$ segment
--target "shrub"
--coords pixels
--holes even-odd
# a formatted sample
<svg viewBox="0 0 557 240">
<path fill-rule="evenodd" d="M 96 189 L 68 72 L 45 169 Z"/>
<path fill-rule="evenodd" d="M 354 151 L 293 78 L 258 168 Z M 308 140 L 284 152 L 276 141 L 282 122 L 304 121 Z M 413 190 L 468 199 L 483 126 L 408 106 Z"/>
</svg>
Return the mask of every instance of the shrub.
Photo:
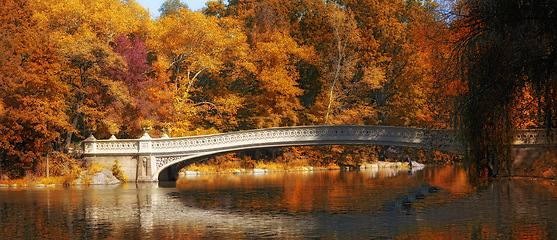
<svg viewBox="0 0 557 240">
<path fill-rule="evenodd" d="M 285 167 L 283 163 L 274 162 L 268 161 L 258 161 L 257 163 L 256 161 L 254 168 L 259 169 L 265 169 L 273 171 L 278 171 L 285 170 Z"/>
<path fill-rule="evenodd" d="M 87 174 L 89 175 L 93 175 L 102 171 L 102 170 L 107 168 L 107 166 L 103 164 L 93 163 L 91 163 L 88 168 L 87 170 Z"/>
<path fill-rule="evenodd" d="M 255 161 L 250 158 L 252 157 L 248 156 L 245 156 L 241 158 L 240 163 L 240 167 L 244 169 L 254 169 L 255 167 Z"/>
<path fill-rule="evenodd" d="M 121 169 L 121 165 L 119 165 L 117 159 L 116 161 L 115 159 L 114 164 L 111 169 L 112 174 L 119 180 L 123 182 L 126 182 L 128 178 L 129 177 L 125 175 Z"/>
</svg>

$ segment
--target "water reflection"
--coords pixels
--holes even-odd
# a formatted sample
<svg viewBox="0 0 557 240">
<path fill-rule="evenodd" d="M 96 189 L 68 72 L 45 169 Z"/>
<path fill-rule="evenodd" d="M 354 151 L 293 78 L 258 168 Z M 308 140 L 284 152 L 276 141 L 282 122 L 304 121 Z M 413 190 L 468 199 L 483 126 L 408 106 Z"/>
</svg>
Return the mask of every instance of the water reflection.
<svg viewBox="0 0 557 240">
<path fill-rule="evenodd" d="M 260 175 L 217 175 L 191 176 L 179 179 L 177 183 L 177 189 L 184 194 L 188 206 L 207 209 L 218 208 L 224 208 L 235 209 L 239 211 L 266 212 L 295 214 L 299 213 L 324 212 L 335 214 L 350 212 L 373 211 L 378 211 L 383 208 L 383 204 L 390 201 L 399 195 L 405 194 L 407 187 L 418 186 L 407 170 L 385 169 L 374 169 L 356 172 L 330 171 L 272 173 Z"/>
<path fill-rule="evenodd" d="M 544 184 L 545 180 L 513 179 L 507 179 L 493 181 L 488 187 L 471 196 L 449 204 L 443 204 L 434 208 L 430 208 L 416 215 L 420 220 L 415 226 L 399 236 L 400 239 L 429 239 L 433 236 L 440 239 L 453 239 L 457 238 L 480 239 L 556 239 L 557 233 L 554 228 L 556 221 L 554 205 L 557 201 L 554 194 L 556 189 L 552 184 Z"/>
<path fill-rule="evenodd" d="M 326 238 L 471 239 L 512 238 L 519 239 L 556 239 L 557 211 L 554 207 L 557 202 L 557 189 L 552 181 L 521 179 L 498 180 L 481 187 L 471 185 L 465 170 L 455 165 L 413 172 L 403 171 L 325 171 L 263 174 L 259 175 L 212 175 L 183 178 L 176 183 L 142 184 L 45 189 L 0 189 L 0 239 L 30 239 L 41 238 L 52 239 L 85 238 L 90 239 L 233 238 Z"/>
</svg>

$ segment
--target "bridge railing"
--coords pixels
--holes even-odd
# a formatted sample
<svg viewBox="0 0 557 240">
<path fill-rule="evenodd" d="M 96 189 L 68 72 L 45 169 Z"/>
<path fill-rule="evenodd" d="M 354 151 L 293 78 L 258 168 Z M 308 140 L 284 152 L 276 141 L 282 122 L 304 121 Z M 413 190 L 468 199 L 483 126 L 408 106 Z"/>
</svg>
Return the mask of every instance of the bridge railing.
<svg viewBox="0 0 557 240">
<path fill-rule="evenodd" d="M 465 149 L 460 130 L 425 129 L 417 128 L 382 126 L 303 126 L 301 127 L 289 127 L 262 129 L 198 136 L 171 138 L 152 138 L 109 140 L 98 140 L 91 138 L 83 141 L 83 154 L 100 154 L 125 155 L 145 153 L 154 154 L 177 153 L 188 153 L 192 154 L 227 149 L 255 148 L 260 146 L 269 147 L 275 146 L 353 144 L 388 145 L 434 149 L 458 153 L 462 153 Z M 548 131 L 542 129 L 538 130 L 522 130 L 516 131 L 513 146 L 537 146 L 557 143 L 557 131 L 546 132 Z"/>
<path fill-rule="evenodd" d="M 260 129 L 210 135 L 173 138 L 161 138 L 155 139 L 149 138 L 114 140 L 97 140 L 93 138 L 83 141 L 84 154 L 107 154 L 124 155 L 136 153 L 147 153 L 160 154 L 174 152 L 193 153 L 213 150 L 263 146 L 268 147 L 273 146 L 335 144 L 363 144 L 392 145 L 440 149 L 445 149 L 453 152 L 460 151 L 462 147 L 459 132 L 454 130 L 436 130 L 416 128 L 384 126 L 313 126 L 291 127 Z"/>
<path fill-rule="evenodd" d="M 515 131 L 515 137 L 513 143 L 514 146 L 528 146 L 553 145 L 557 144 L 557 130 L 552 130 L 548 132 L 546 129 L 528 129 L 526 130 L 521 130 Z"/>
<path fill-rule="evenodd" d="M 153 152 L 164 152 L 180 150 L 187 151 L 193 151 L 201 149 L 225 148 L 242 145 L 261 144 L 269 145 L 274 144 L 289 144 L 294 145 L 302 143 L 307 144 L 329 144 L 337 142 L 338 144 L 369 141 L 404 142 L 410 145 L 415 144 L 422 144 L 425 133 L 424 129 L 414 129 L 395 127 L 353 126 L 313 126 L 309 127 L 296 127 L 276 128 L 245 131 L 204 136 L 181 138 L 175 138 L 163 141 L 153 141 Z"/>
</svg>

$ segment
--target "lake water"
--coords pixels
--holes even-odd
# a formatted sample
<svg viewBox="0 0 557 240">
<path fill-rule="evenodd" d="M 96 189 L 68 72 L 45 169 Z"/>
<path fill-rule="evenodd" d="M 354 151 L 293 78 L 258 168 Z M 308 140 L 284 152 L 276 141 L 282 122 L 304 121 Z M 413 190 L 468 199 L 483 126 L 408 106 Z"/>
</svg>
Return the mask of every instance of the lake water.
<svg viewBox="0 0 557 240">
<path fill-rule="evenodd" d="M 194 176 L 180 179 L 175 183 L 131 183 L 115 186 L 64 187 L 38 189 L 32 188 L 0 188 L 0 239 L 166 239 L 231 238 L 235 239 L 274 238 L 301 239 L 311 238 L 344 239 L 557 239 L 557 190 L 553 181 L 525 179 L 503 179 L 477 185 L 472 183 L 464 169 L 456 166 L 427 167 L 415 172 L 388 170 L 290 172 L 284 173 Z"/>
</svg>

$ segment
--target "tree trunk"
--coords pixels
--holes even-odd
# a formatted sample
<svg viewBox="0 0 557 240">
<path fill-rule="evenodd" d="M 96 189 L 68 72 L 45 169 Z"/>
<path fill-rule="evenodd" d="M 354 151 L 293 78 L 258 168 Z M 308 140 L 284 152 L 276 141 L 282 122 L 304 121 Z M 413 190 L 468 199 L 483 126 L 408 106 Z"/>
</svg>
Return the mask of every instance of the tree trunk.
<svg viewBox="0 0 557 240">
<path fill-rule="evenodd" d="M 340 76 L 340 71 L 345 52 L 345 45 L 343 45 L 342 39 L 341 39 L 338 26 L 335 26 L 335 34 L 337 41 L 337 52 L 338 56 L 336 60 L 335 67 L 335 72 L 332 84 L 330 89 L 329 96 L 329 101 L 326 113 L 325 120 L 325 124 L 326 126 L 329 122 L 329 115 L 331 107 L 333 100 L 334 89 L 337 81 Z"/>
<path fill-rule="evenodd" d="M 86 80 L 86 67 L 80 67 L 80 74 L 81 86 L 78 90 L 77 99 L 75 109 L 75 115 L 72 121 L 72 127 L 68 133 L 67 132 L 66 142 L 64 150 L 65 153 L 68 153 L 71 145 L 71 141 L 73 136 L 73 132 L 77 130 L 77 126 L 79 121 L 79 119 L 81 116 L 80 109 L 83 105 L 85 98 L 85 89 L 87 85 Z"/>
</svg>

